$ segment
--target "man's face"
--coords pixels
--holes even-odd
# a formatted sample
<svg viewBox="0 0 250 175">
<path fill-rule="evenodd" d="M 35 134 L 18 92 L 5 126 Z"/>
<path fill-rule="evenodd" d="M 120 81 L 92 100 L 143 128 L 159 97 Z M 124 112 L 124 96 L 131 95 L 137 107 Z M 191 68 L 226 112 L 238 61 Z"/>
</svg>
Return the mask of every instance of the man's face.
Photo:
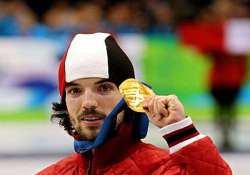
<svg viewBox="0 0 250 175">
<path fill-rule="evenodd" d="M 100 129 L 103 124 L 104 120 L 114 107 L 120 100 L 122 97 L 116 85 L 113 83 L 105 79 L 97 78 L 84 78 L 82 79 L 76 80 L 72 82 L 67 84 L 65 89 L 66 93 L 66 103 L 68 111 L 72 125 L 75 129 L 80 135 L 82 139 L 91 140 L 95 139 L 100 130 Z M 120 124 L 122 122 L 124 113 L 122 112 L 118 114 L 117 120 L 117 124 Z"/>
</svg>

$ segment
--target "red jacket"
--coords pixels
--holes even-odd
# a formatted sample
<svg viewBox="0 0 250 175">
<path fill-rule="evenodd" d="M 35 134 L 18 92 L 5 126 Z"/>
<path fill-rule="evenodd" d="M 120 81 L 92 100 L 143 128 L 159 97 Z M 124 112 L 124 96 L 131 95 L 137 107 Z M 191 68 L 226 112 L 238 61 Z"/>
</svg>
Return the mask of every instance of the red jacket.
<svg viewBox="0 0 250 175">
<path fill-rule="evenodd" d="M 247 72 L 247 55 L 238 55 L 230 54 L 226 48 L 225 41 L 226 43 L 225 34 L 225 24 L 221 22 L 219 23 L 201 23 L 190 22 L 179 26 L 178 30 L 181 42 L 186 45 L 193 46 L 203 53 L 210 55 L 212 59 L 211 58 L 212 63 L 209 78 L 209 83 L 210 87 L 238 88 L 242 86 L 245 80 Z"/>
<path fill-rule="evenodd" d="M 132 137 L 132 125 L 128 124 L 123 124 L 120 128 L 118 134 L 111 139 L 102 146 L 91 153 L 90 152 L 83 155 L 79 154 L 74 154 L 45 169 L 36 175 L 85 175 L 89 174 L 102 175 L 232 175 L 231 170 L 220 156 L 215 146 L 208 137 L 202 137 L 190 122 L 188 125 L 175 129 L 171 131 L 168 129 L 163 132 L 168 133 L 164 137 L 170 144 L 170 151 L 156 147 L 150 144 L 146 144 L 138 140 L 131 139 Z"/>
<path fill-rule="evenodd" d="M 238 56 L 232 55 L 225 53 L 222 53 L 218 54 L 214 54 L 213 57 L 214 58 L 211 70 L 210 77 L 210 86 L 213 87 L 236 88 L 240 88 L 244 83 L 246 79 L 247 71 L 247 61 L 246 56 Z"/>
</svg>

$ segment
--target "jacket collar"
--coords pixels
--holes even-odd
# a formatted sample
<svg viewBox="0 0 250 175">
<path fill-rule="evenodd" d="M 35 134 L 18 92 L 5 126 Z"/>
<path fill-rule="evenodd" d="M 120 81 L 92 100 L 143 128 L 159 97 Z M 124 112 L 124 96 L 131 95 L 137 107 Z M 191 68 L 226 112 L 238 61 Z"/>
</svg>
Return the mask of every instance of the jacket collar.
<svg viewBox="0 0 250 175">
<path fill-rule="evenodd" d="M 119 161 L 126 157 L 132 151 L 133 145 L 140 141 L 140 139 L 133 136 L 134 125 L 132 121 L 127 121 L 122 123 L 121 123 L 117 131 L 114 136 L 107 140 L 104 144 L 99 147 L 92 150 L 92 162 L 94 167 L 106 167 L 109 165 Z"/>
</svg>

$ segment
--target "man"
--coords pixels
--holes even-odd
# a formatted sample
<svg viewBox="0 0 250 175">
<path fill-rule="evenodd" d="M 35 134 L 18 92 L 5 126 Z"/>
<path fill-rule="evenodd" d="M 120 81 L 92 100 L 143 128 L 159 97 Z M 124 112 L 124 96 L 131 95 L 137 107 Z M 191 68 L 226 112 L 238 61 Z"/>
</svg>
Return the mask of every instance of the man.
<svg viewBox="0 0 250 175">
<path fill-rule="evenodd" d="M 61 97 L 61 103 L 55 103 L 53 106 L 54 113 L 51 118 L 59 118 L 60 123 L 70 135 L 75 138 L 74 144 L 76 153 L 62 160 L 40 172 L 38 175 L 78 175 L 89 174 L 104 175 L 147 175 L 151 174 L 180 175 L 188 174 L 197 175 L 228 175 L 232 174 L 229 167 L 220 156 L 215 146 L 209 138 L 199 133 L 195 128 L 190 117 L 185 116 L 184 109 L 177 97 L 173 95 L 165 96 L 160 96 L 154 95 L 144 100 L 143 106 L 148 114 L 133 111 L 129 109 L 118 90 L 118 86 L 125 80 L 129 78 L 134 78 L 134 71 L 131 63 L 127 56 L 121 49 L 116 42 L 113 37 L 105 33 L 97 33 L 93 34 L 79 34 L 74 37 L 60 64 L 59 71 L 59 89 Z M 152 145 L 143 143 L 140 139 L 146 136 L 148 125 L 148 117 L 153 124 L 159 127 L 162 134 L 169 146 L 169 150 L 158 148 Z"/>
</svg>

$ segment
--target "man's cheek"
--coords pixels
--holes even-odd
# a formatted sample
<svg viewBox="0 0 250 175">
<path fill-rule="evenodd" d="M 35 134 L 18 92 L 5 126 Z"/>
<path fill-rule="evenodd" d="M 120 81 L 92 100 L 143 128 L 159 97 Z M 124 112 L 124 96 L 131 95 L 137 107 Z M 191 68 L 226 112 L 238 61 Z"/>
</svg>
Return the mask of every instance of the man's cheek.
<svg viewBox="0 0 250 175">
<path fill-rule="evenodd" d="M 76 126 L 77 122 L 74 118 L 72 118 L 71 116 L 70 121 L 73 127 Z"/>
</svg>

